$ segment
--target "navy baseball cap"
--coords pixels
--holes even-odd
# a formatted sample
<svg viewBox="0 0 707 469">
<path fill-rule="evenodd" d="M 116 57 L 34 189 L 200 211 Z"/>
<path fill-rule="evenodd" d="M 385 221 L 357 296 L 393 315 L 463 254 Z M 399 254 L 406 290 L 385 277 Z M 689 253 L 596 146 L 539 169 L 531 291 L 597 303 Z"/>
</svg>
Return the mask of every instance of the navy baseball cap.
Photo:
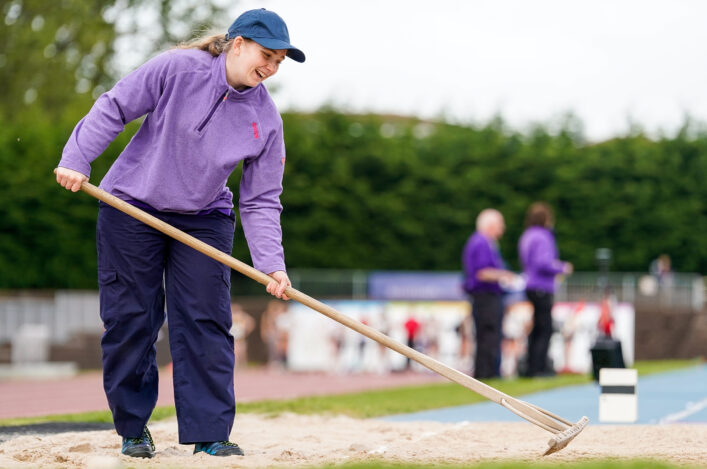
<svg viewBox="0 0 707 469">
<path fill-rule="evenodd" d="M 229 28 L 226 37 L 228 39 L 232 39 L 239 36 L 253 40 L 265 48 L 276 50 L 281 49 L 287 49 L 287 56 L 296 61 L 301 63 L 305 61 L 305 55 L 302 51 L 290 44 L 288 29 L 283 19 L 274 12 L 262 8 L 247 11 L 240 15 Z"/>
</svg>

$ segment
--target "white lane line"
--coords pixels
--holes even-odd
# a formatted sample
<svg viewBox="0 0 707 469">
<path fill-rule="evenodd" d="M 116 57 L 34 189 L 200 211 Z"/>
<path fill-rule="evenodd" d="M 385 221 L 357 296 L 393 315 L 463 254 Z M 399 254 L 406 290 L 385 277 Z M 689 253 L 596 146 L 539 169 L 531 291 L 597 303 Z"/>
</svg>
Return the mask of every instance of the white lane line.
<svg viewBox="0 0 707 469">
<path fill-rule="evenodd" d="M 677 422 L 685 418 L 698 412 L 707 407 L 707 398 L 706 398 L 698 402 L 688 402 L 685 409 L 681 411 L 668 415 L 660 419 L 659 422 L 660 424 L 673 423 Z"/>
</svg>

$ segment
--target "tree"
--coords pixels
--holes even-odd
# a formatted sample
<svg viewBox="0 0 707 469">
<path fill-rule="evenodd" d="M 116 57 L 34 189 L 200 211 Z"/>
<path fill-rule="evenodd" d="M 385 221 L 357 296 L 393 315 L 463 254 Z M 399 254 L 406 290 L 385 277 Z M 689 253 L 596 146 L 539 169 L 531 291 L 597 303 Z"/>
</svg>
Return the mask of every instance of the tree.
<svg viewBox="0 0 707 469">
<path fill-rule="evenodd" d="M 212 0 L 65 0 L 48 2 L 44 0 L 0 0 L 5 27 L 0 29 L 0 118 L 12 120 L 25 117 L 30 121 L 45 118 L 75 122 L 85 113 L 95 99 L 125 73 L 146 60 L 150 55 L 173 46 L 212 26 L 215 19 L 224 17 L 225 10 Z M 126 56 L 118 63 L 115 56 L 116 47 L 121 47 Z"/>
<path fill-rule="evenodd" d="M 111 55 L 115 32 L 113 26 L 104 19 L 104 13 L 114 0 L 66 0 L 51 2 L 40 0 L 11 0 L 2 2 L 2 12 L 4 16 L 4 27 L 0 29 L 0 100 L 3 104 L 0 110 L 0 117 L 11 121 L 29 113 L 32 118 L 65 118 L 76 113 L 76 107 L 85 108 L 93 99 L 92 93 L 100 91 L 110 80 L 106 66 Z"/>
<path fill-rule="evenodd" d="M 222 19 L 228 17 L 226 7 L 214 0 L 114 0 L 114 5 L 108 10 L 107 15 L 115 25 L 117 35 L 116 48 L 121 54 L 121 64 L 114 63 L 116 75 L 126 72 L 134 68 L 156 53 L 173 47 L 177 44 L 198 36 L 214 32 L 214 27 L 220 27 L 220 32 L 224 32 L 227 25 L 219 24 Z M 230 1 L 228 7 L 233 7 L 235 2 Z M 146 22 L 145 18 L 154 20 Z"/>
</svg>

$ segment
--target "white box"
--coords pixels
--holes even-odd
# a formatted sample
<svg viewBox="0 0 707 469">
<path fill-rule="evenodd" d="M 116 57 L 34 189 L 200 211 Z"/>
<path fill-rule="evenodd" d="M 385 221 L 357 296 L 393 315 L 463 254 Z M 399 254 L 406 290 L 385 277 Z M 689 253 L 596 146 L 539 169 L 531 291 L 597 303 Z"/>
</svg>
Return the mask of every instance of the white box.
<svg viewBox="0 0 707 469">
<path fill-rule="evenodd" d="M 637 421 L 638 417 L 637 387 L 638 377 L 637 370 L 633 369 L 615 368 L 601 368 L 599 376 L 599 383 L 601 387 L 601 393 L 599 399 L 599 421 L 606 423 L 633 423 Z"/>
</svg>

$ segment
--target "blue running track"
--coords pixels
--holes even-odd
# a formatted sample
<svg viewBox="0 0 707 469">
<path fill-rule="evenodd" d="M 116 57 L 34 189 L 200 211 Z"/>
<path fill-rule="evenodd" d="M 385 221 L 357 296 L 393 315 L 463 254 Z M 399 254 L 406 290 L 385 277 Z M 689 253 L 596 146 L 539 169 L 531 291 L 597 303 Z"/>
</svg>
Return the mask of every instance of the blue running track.
<svg viewBox="0 0 707 469">
<path fill-rule="evenodd" d="M 681 423 L 707 423 L 707 364 L 681 370 L 657 374 L 639 378 L 637 389 L 638 403 L 638 424 Z M 597 383 L 572 386 L 520 396 L 516 396 L 572 421 L 576 421 L 583 416 L 587 416 L 592 424 L 598 424 L 598 410 L 600 389 Z M 522 419 L 494 402 L 487 401 L 483 403 L 384 417 L 388 421 L 480 422 L 523 421 Z"/>
</svg>

